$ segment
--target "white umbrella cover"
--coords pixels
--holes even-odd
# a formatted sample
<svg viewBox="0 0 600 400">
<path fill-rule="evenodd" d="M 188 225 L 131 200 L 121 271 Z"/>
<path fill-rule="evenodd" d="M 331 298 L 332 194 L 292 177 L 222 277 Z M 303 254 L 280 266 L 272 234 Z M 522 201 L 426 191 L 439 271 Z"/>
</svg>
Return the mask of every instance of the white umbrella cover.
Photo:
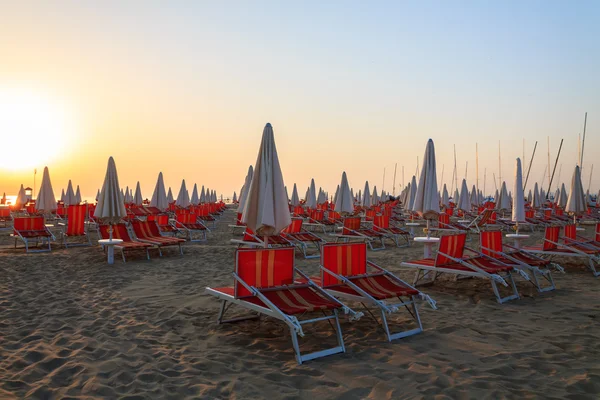
<svg viewBox="0 0 600 400">
<path fill-rule="evenodd" d="M 43 176 L 41 185 L 36 202 L 36 208 L 40 211 L 49 212 L 57 209 L 57 204 L 53 190 L 52 185 L 50 180 L 48 167 L 44 167 Z"/>
<path fill-rule="evenodd" d="M 121 195 L 116 166 L 113 157 L 109 157 L 106 174 L 97 205 L 95 209 L 94 216 L 105 223 L 112 224 L 118 223 L 123 218 L 127 215 L 123 196 Z M 109 231 L 112 239 L 112 228 Z"/>
<path fill-rule="evenodd" d="M 336 201 L 335 204 L 335 211 L 339 213 L 351 213 L 354 211 L 353 200 L 351 195 L 346 173 L 347 172 L 343 172 Z"/>
<path fill-rule="evenodd" d="M 183 178 L 181 187 L 176 201 L 176 205 L 183 208 L 187 208 L 190 205 L 189 194 L 186 187 L 185 181 Z"/>
<path fill-rule="evenodd" d="M 461 189 L 457 204 L 457 208 L 460 210 L 464 211 L 468 211 L 471 209 L 471 205 L 469 197 L 469 194 L 467 186 L 466 181 L 464 178 L 461 185 Z"/>
<path fill-rule="evenodd" d="M 579 166 L 576 166 L 572 178 L 569 195 L 566 203 L 565 211 L 576 215 L 584 214 L 587 210 L 587 206 L 581 180 L 581 175 Z"/>
<path fill-rule="evenodd" d="M 237 213 L 242 213 L 244 209 L 248 192 L 253 176 L 253 167 L 249 166 L 247 174 L 245 178 L 245 181 L 241 191 L 239 201 Z M 207 191 L 207 203 L 208 201 L 208 193 Z"/>
<path fill-rule="evenodd" d="M 362 206 L 365 208 L 370 208 L 371 206 L 371 196 L 368 182 L 369 181 L 365 182 L 365 186 L 363 192 Z"/>
<path fill-rule="evenodd" d="M 135 194 L 133 199 L 133 203 L 139 206 L 141 206 L 143 202 L 143 197 L 141 193 L 141 190 L 140 183 L 138 180 L 136 187 Z"/>
<path fill-rule="evenodd" d="M 300 201 L 298 195 L 297 187 L 295 183 L 294 184 L 293 190 L 292 192 L 292 196 L 290 200 L 291 205 L 294 206 L 294 207 L 299 205 L 300 203 Z"/>
<path fill-rule="evenodd" d="M 196 205 L 198 205 L 199 201 L 199 197 L 198 193 L 197 184 L 194 184 L 194 186 L 191 198 L 190 200 L 191 204 Z"/>
<path fill-rule="evenodd" d="M 165 187 L 162 172 L 160 172 L 158 176 L 157 182 L 151 199 L 150 206 L 155 207 L 163 211 L 169 208 L 169 203 L 168 198 L 165 191 Z M 170 188 L 168 193 L 171 193 Z"/>
<path fill-rule="evenodd" d="M 437 218 L 440 212 L 440 208 L 438 194 L 436 168 L 435 150 L 433 141 L 430 138 L 427 143 L 417 189 L 412 210 L 424 218 L 428 220 Z"/>
<path fill-rule="evenodd" d="M 65 194 L 65 199 L 64 201 L 65 205 L 77 204 L 76 199 L 71 180 L 69 180 L 67 190 Z"/>
</svg>

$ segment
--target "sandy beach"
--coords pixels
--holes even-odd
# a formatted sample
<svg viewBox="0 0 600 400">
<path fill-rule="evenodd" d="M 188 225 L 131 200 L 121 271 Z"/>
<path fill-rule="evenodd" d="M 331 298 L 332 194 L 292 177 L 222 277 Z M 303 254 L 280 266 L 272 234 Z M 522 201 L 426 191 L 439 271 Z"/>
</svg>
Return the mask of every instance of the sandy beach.
<svg viewBox="0 0 600 400">
<path fill-rule="evenodd" d="M 134 255 L 125 264 L 119 259 L 109 267 L 99 246 L 64 249 L 56 245 L 51 253 L 25 254 L 22 248 L 15 250 L 7 229 L 0 232 L 0 398 L 95 398 L 154 399 L 158 398 L 305 399 L 518 398 L 597 399 L 600 394 L 600 283 L 583 265 L 561 262 L 568 273 L 554 274 L 558 290 L 540 295 L 528 281 L 517 280 L 522 299 L 501 305 L 496 302 L 488 282 L 480 280 L 445 281 L 423 290 L 437 300 L 439 309 L 434 311 L 423 302 L 420 307 L 425 333 L 387 343 L 383 331 L 368 315 L 353 323 L 341 319 L 347 352 L 297 365 L 286 326 L 272 319 L 217 325 L 218 300 L 205 294 L 205 287 L 231 285 L 235 246 L 229 243 L 234 210 L 228 209 L 206 243 L 185 243 L 183 257 L 174 250 L 166 250 L 162 258 L 153 252 L 151 262 Z M 412 282 L 412 272 L 398 267 L 401 261 L 419 258 L 424 250 L 419 244 L 406 248 L 392 248 L 368 254 L 370 259 Z M 310 347 L 334 340 L 333 331 L 324 323 L 311 329 L 301 345 Z M 296 266 L 310 274 L 318 273 L 318 260 L 305 260 L 297 255 Z M 538 240 L 541 234 L 536 232 L 530 242 Z"/>
</svg>

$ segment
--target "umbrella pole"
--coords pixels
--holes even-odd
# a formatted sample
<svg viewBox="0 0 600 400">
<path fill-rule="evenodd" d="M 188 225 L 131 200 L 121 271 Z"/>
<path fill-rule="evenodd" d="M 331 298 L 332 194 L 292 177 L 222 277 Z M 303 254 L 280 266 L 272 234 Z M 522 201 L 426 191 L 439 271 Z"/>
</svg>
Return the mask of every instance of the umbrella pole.
<svg viewBox="0 0 600 400">
<path fill-rule="evenodd" d="M 427 228 L 427 237 L 429 240 L 430 236 L 430 232 L 429 229 L 430 221 L 428 218 L 426 221 L 427 225 L 426 230 Z"/>
<path fill-rule="evenodd" d="M 109 240 L 112 241 L 113 237 L 113 227 L 111 223 L 109 226 L 108 233 L 109 231 Z"/>
<path fill-rule="evenodd" d="M 268 248 L 268 236 L 264 236 L 264 248 Z"/>
</svg>

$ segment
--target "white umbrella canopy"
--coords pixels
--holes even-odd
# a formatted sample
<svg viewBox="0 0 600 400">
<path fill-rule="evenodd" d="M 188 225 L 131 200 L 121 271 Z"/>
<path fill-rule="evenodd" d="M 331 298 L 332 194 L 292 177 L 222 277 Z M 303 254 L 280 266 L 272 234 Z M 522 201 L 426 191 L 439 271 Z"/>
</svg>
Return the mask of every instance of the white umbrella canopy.
<svg viewBox="0 0 600 400">
<path fill-rule="evenodd" d="M 150 206 L 155 207 L 163 211 L 169 208 L 169 203 L 168 198 L 165 191 L 165 187 L 162 172 L 160 172 L 158 176 L 157 182 L 151 199 Z M 171 194 L 171 190 L 169 188 L 169 194 Z"/>
<path fill-rule="evenodd" d="M 471 204 L 469 196 L 469 194 L 467 186 L 466 181 L 464 178 L 461 185 L 461 190 L 459 196 L 457 204 L 458 209 L 463 211 L 467 211 L 471 210 Z"/>
<path fill-rule="evenodd" d="M 506 186 L 506 182 L 503 181 L 501 188 L 499 202 L 496 204 L 496 208 L 500 210 L 509 210 L 511 207 L 511 205 Z"/>
<path fill-rule="evenodd" d="M 441 205 L 445 207 L 449 207 L 450 206 L 449 197 L 447 189 L 446 184 L 444 184 L 441 199 Z"/>
<path fill-rule="evenodd" d="M 7 201 L 6 194 L 5 192 L 4 192 L 2 197 L 0 201 L 0 204 L 6 204 L 6 199 Z"/>
<path fill-rule="evenodd" d="M 565 207 L 567 203 L 568 197 L 565 187 L 564 183 L 561 184 L 560 195 L 558 199 L 558 203 L 559 207 L 563 208 Z"/>
<path fill-rule="evenodd" d="M 103 222 L 111 225 L 117 223 L 127 215 L 123 197 L 121 193 L 118 178 L 116 167 L 113 157 L 109 157 L 106 174 L 97 205 L 94 212 L 94 216 Z M 110 239 L 112 239 L 112 228 L 110 231 Z"/>
<path fill-rule="evenodd" d="M 416 180 L 416 176 L 413 175 L 410 185 L 410 190 L 408 193 L 408 210 L 412 210 L 413 208 L 418 188 Z"/>
<path fill-rule="evenodd" d="M 530 189 L 527 196 L 527 202 L 531 204 L 533 199 L 533 197 L 531 189 Z"/>
<path fill-rule="evenodd" d="M 71 180 L 69 180 L 67 190 L 65 194 L 65 199 L 64 201 L 65 205 L 77 204 L 76 199 Z"/>
<path fill-rule="evenodd" d="M 596 197 L 596 206 L 598 207 L 600 204 L 600 189 Z"/>
<path fill-rule="evenodd" d="M 453 200 L 454 204 L 456 205 L 458 204 L 460 195 L 459 194 L 458 188 L 455 188 Z"/>
<path fill-rule="evenodd" d="M 470 194 L 470 202 L 472 206 L 479 206 L 479 202 L 478 195 L 475 185 L 473 185 Z"/>
<path fill-rule="evenodd" d="M 253 167 L 249 166 L 242 190 L 240 194 L 239 202 L 237 212 L 239 213 L 243 213 L 249 188 L 253 177 Z M 209 201 L 208 197 L 209 197 L 208 191 L 207 193 L 207 202 Z"/>
<path fill-rule="evenodd" d="M 373 192 L 371 201 L 371 205 L 376 206 L 379 202 L 379 197 L 377 193 L 377 189 L 375 185 L 373 188 Z"/>
<path fill-rule="evenodd" d="M 362 192 L 359 188 L 357 199 L 357 201 L 359 205 L 362 204 Z"/>
<path fill-rule="evenodd" d="M 494 197 L 494 201 L 497 203 L 499 203 L 500 199 L 500 194 L 498 190 L 496 190 L 495 193 Z"/>
<path fill-rule="evenodd" d="M 196 205 L 198 205 L 199 201 L 199 197 L 198 193 L 197 184 L 194 184 L 194 186 L 191 198 L 190 200 L 191 204 Z"/>
<path fill-rule="evenodd" d="M 560 192 L 560 188 L 557 188 L 557 189 L 554 194 L 553 202 L 556 204 L 557 204 L 560 196 L 561 190 Z"/>
<path fill-rule="evenodd" d="M 428 220 L 437 218 L 440 212 L 440 208 L 438 195 L 435 151 L 434 142 L 430 138 L 427 143 L 417 189 L 412 210 L 424 218 Z"/>
<path fill-rule="evenodd" d="M 217 194 L 216 190 L 213 190 L 212 202 L 217 202 L 218 198 L 217 200 Z"/>
<path fill-rule="evenodd" d="M 539 191 L 537 181 L 534 186 L 532 204 L 530 205 L 534 208 L 540 208 L 541 206 L 540 194 Z"/>
<path fill-rule="evenodd" d="M 367 208 L 371 207 L 371 197 L 369 185 L 367 180 L 367 182 L 365 182 L 365 186 L 363 192 L 362 206 L 365 208 Z"/>
<path fill-rule="evenodd" d="M 100 194 L 100 189 L 98 189 L 97 192 L 95 199 L 96 203 L 98 201 Z M 63 193 L 64 195 L 64 192 Z"/>
<path fill-rule="evenodd" d="M 540 191 L 540 202 L 541 206 L 543 206 L 546 200 L 546 194 L 543 188 L 541 188 Z"/>
<path fill-rule="evenodd" d="M 140 182 L 138 181 L 136 185 L 136 187 L 135 194 L 133 199 L 133 203 L 139 206 L 141 206 L 143 202 L 143 197 L 141 191 Z"/>
<path fill-rule="evenodd" d="M 60 201 L 64 203 L 66 199 L 66 197 L 64 189 L 63 190 L 62 188 L 61 193 Z"/>
<path fill-rule="evenodd" d="M 570 190 L 565 209 L 565 211 L 576 215 L 584 214 L 587 210 L 587 206 L 581 180 L 581 175 L 579 166 L 576 166 L 573 174 L 571 183 Z"/>
<path fill-rule="evenodd" d="M 187 208 L 190 204 L 189 194 L 186 187 L 185 181 L 183 178 L 180 190 L 175 204 L 180 207 L 185 208 Z"/>
<path fill-rule="evenodd" d="M 25 194 L 25 190 L 23 184 L 21 184 L 20 189 L 17 196 L 14 204 L 15 208 L 23 208 L 27 202 L 27 197 Z"/>
<path fill-rule="evenodd" d="M 305 206 L 310 209 L 315 209 L 317 206 L 317 201 L 315 184 L 314 179 L 314 177 L 311 181 L 307 195 L 307 197 L 305 200 Z"/>
<path fill-rule="evenodd" d="M 522 170 L 520 157 L 516 159 L 515 173 L 515 177 L 514 182 L 513 191 L 515 195 L 514 200 L 512 203 L 512 211 L 511 220 L 517 223 L 517 230 L 518 228 L 518 222 L 525 222 L 525 204 L 523 187 Z"/>
<path fill-rule="evenodd" d="M 333 199 L 333 203 L 336 204 L 337 202 L 338 194 L 339 196 L 340 185 L 337 185 L 337 186 Z"/>
<path fill-rule="evenodd" d="M 129 188 L 130 187 L 126 186 L 124 193 L 125 198 L 124 199 L 125 203 L 127 204 L 132 202 L 132 201 L 129 194 Z"/>
<path fill-rule="evenodd" d="M 295 183 L 294 184 L 293 190 L 292 192 L 292 196 L 290 200 L 291 205 L 294 206 L 294 207 L 299 205 L 300 203 L 300 201 L 298 195 L 297 187 Z"/>
<path fill-rule="evenodd" d="M 380 196 L 380 200 L 381 202 L 385 202 L 386 200 L 386 193 L 382 188 Z"/>
<path fill-rule="evenodd" d="M 353 201 L 345 170 L 342 175 L 341 181 L 336 201 L 334 210 L 341 214 L 348 214 L 354 211 Z"/>
<path fill-rule="evenodd" d="M 81 203 L 81 195 L 79 185 L 77 185 L 77 188 L 75 194 L 75 200 L 77 204 Z"/>
<path fill-rule="evenodd" d="M 48 167 L 44 167 L 43 176 L 42 181 L 38 195 L 36 201 L 36 206 L 37 210 L 45 212 L 49 212 L 57 209 L 57 204 L 50 179 Z"/>
<path fill-rule="evenodd" d="M 290 199 L 288 192 L 287 187 L 287 186 L 284 187 L 284 188 L 286 196 L 286 198 L 288 202 L 289 205 Z"/>
<path fill-rule="evenodd" d="M 283 176 L 278 158 L 273 131 L 271 124 L 267 123 L 264 129 L 255 167 L 255 172 L 248 193 L 248 199 L 242 217 L 242 221 L 259 236 L 268 236 L 277 235 L 291 223 L 291 218 L 285 193 Z"/>
<path fill-rule="evenodd" d="M 167 195 L 167 200 L 169 204 L 173 203 L 174 199 L 172 192 L 171 187 L 169 187 Z"/>
<path fill-rule="evenodd" d="M 354 202 L 355 196 L 354 198 L 354 193 L 352 188 L 350 188 L 350 193 L 353 200 Z"/>
<path fill-rule="evenodd" d="M 206 195 L 204 186 L 203 184 L 200 191 L 199 202 L 199 203 L 204 204 L 206 201 Z M 236 196 L 236 199 L 234 199 L 234 202 L 236 202 L 239 200 Z M 240 192 L 240 197 L 241 195 L 241 190 Z M 243 186 L 242 189 L 243 191 Z M 234 193 L 235 195 L 235 192 Z"/>
<path fill-rule="evenodd" d="M 235 202 L 233 203 L 237 202 L 237 195 L 235 191 L 234 191 L 233 195 L 232 202 Z"/>
</svg>

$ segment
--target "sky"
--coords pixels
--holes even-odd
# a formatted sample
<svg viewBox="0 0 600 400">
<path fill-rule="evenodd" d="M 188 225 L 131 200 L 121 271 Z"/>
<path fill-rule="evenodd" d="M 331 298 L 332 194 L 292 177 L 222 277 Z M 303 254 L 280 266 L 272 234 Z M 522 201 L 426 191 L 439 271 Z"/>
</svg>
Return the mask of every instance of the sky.
<svg viewBox="0 0 600 400">
<path fill-rule="evenodd" d="M 476 185 L 477 163 L 480 188 L 492 194 L 500 177 L 512 186 L 516 157 L 522 157 L 525 139 L 525 163 L 528 167 L 535 141 L 539 142 L 529 178 L 547 186 L 548 142 L 549 137 L 552 168 L 561 138 L 564 142 L 554 181 L 569 184 L 578 156 L 578 137 L 583 131 L 584 113 L 588 113 L 583 169 L 584 188 L 600 152 L 600 2 L 596 1 L 417 1 L 306 1 L 300 2 L 278 1 L 115 1 L 91 2 L 0 1 L 0 137 L 4 154 L 0 154 L 0 191 L 15 194 L 21 184 L 32 186 L 35 167 L 39 187 L 43 166 L 48 166 L 57 197 L 70 179 L 90 199 L 102 184 L 109 155 L 115 158 L 121 185 L 133 187 L 140 181 L 144 197 L 150 198 L 160 170 L 175 196 L 184 178 L 190 193 L 194 183 L 212 188 L 226 197 L 241 188 L 248 166 L 255 163 L 264 125 L 271 122 L 287 189 L 297 183 L 301 198 L 311 179 L 332 193 L 346 170 L 351 187 L 362 188 L 366 182 L 391 192 L 396 163 L 396 194 L 410 180 L 423 156 L 428 137 L 435 142 L 438 180 L 450 187 L 456 147 L 458 177 Z M 592 192 L 600 189 L 600 161 L 591 183 Z"/>
</svg>

